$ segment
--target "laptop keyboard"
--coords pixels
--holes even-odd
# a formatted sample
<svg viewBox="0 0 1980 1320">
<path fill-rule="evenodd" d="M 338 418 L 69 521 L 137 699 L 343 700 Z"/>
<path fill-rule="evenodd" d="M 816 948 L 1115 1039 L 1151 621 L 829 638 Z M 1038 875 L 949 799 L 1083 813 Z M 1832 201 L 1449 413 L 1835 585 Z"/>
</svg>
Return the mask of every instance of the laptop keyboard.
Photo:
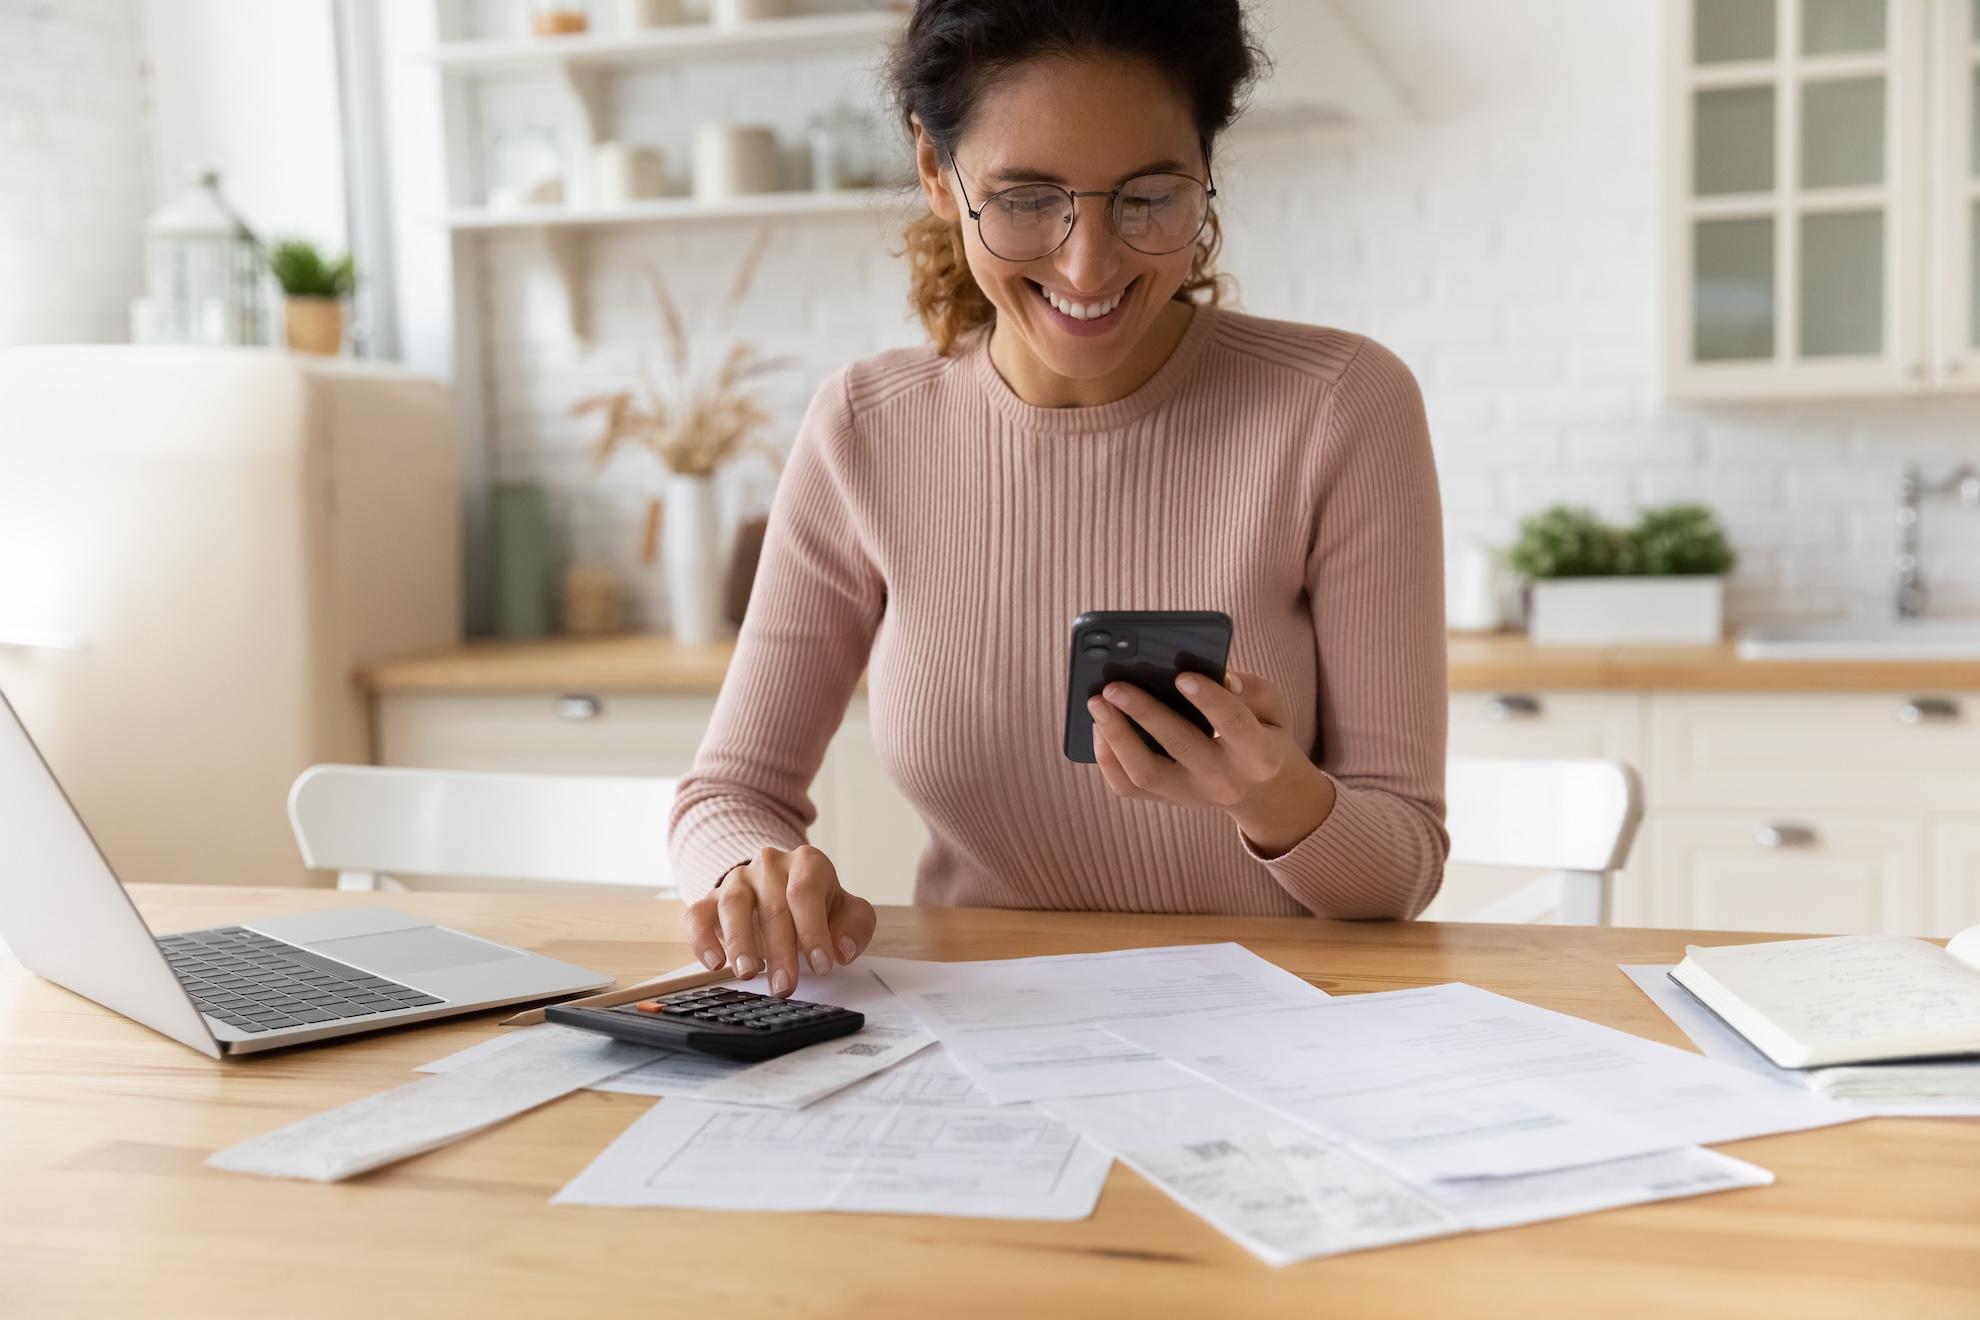
<svg viewBox="0 0 1980 1320">
<path fill-rule="evenodd" d="M 250 1033 L 364 1017 L 444 1002 L 440 999 L 238 926 L 170 935 L 157 939 L 166 959 L 202 1012 Z"/>
</svg>

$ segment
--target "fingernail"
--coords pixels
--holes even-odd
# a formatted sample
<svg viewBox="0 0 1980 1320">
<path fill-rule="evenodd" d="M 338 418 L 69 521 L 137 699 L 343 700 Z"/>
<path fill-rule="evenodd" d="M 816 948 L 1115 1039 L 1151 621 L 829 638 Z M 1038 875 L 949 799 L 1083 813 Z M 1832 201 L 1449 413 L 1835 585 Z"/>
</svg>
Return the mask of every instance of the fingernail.
<svg viewBox="0 0 1980 1320">
<path fill-rule="evenodd" d="M 849 964 L 855 958 L 857 951 L 857 945 L 848 937 L 840 940 L 838 947 L 842 961 Z"/>
<path fill-rule="evenodd" d="M 1089 702 L 1089 710 L 1096 723 L 1107 723 L 1112 717 L 1111 709 L 1106 702 L 1096 698 Z"/>
<path fill-rule="evenodd" d="M 811 967 L 814 972 L 821 975 L 829 971 L 831 966 L 830 958 L 821 946 L 810 950 L 809 958 Z"/>
<path fill-rule="evenodd" d="M 1177 686 L 1184 694 L 1195 695 L 1198 691 L 1200 685 L 1198 680 L 1192 675 L 1185 675 L 1177 679 Z"/>
<path fill-rule="evenodd" d="M 1244 686 L 1241 678 L 1234 673 L 1227 676 L 1227 685 L 1233 694 L 1240 694 L 1244 691 Z"/>
<path fill-rule="evenodd" d="M 773 996 L 782 998 L 789 995 L 792 989 L 792 979 L 789 973 L 780 970 L 773 974 L 771 981 L 771 988 Z"/>
<path fill-rule="evenodd" d="M 759 968 L 755 958 L 747 955 L 743 955 L 736 958 L 734 963 L 736 974 L 739 979 L 747 980 L 753 978 Z"/>
<path fill-rule="evenodd" d="M 713 970 L 720 966 L 722 961 L 721 953 L 714 949 L 707 949 L 700 955 L 700 959 L 707 969 Z"/>
</svg>

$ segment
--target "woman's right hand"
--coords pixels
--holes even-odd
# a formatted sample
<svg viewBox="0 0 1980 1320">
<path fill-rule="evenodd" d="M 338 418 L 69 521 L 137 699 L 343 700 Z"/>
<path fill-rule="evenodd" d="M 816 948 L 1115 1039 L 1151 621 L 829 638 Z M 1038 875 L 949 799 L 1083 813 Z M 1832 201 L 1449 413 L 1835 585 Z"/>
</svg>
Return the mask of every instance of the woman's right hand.
<svg viewBox="0 0 1980 1320">
<path fill-rule="evenodd" d="M 754 858 L 731 869 L 709 895 L 687 906 L 685 917 L 688 939 L 697 959 L 712 970 L 728 962 L 745 981 L 767 969 L 772 996 L 787 998 L 796 987 L 801 962 L 819 974 L 852 962 L 873 938 L 877 917 L 870 902 L 844 891 L 832 862 L 819 848 L 806 844 L 788 851 L 765 847 Z"/>
</svg>

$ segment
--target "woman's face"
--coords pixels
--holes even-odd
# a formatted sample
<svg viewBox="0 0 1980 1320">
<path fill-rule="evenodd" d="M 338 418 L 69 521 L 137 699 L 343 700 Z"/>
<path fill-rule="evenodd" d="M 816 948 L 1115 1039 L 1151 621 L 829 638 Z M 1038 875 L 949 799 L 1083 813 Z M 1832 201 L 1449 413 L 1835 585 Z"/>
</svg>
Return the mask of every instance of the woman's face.
<svg viewBox="0 0 1980 1320">
<path fill-rule="evenodd" d="M 1164 171 L 1206 179 L 1206 165 L 1185 101 L 1144 62 L 1117 58 L 1069 59 L 1036 59 L 987 87 L 955 152 L 954 169 L 937 155 L 929 138 L 915 125 L 920 181 L 934 213 L 961 224 L 971 274 L 998 312 L 998 334 L 1014 333 L 1041 364 L 1062 377 L 1099 378 L 1121 367 L 1188 276 L 1195 243 L 1160 256 L 1140 253 L 1115 235 L 1106 197 L 1079 198 L 1072 230 L 1055 252 L 1029 261 L 1006 260 L 985 249 L 977 224 L 965 213 L 958 171 L 970 204 L 980 210 L 987 195 L 1022 183 L 1053 182 L 1075 191 L 1110 191 L 1134 175 Z M 1051 305 L 1047 291 L 1090 312 L 1120 301 L 1105 317 L 1071 317 Z"/>
</svg>

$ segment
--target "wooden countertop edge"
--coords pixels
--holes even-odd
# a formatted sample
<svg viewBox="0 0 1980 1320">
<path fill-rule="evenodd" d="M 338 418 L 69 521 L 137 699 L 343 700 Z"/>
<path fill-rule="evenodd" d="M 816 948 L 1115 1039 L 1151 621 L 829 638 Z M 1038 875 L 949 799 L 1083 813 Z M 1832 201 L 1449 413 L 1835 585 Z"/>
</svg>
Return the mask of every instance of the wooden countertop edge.
<svg viewBox="0 0 1980 1320">
<path fill-rule="evenodd" d="M 1459 692 L 1573 691 L 1980 692 L 1980 662 L 1952 660 L 1741 660 L 1730 641 L 1713 646 L 1556 648 L 1536 646 L 1518 634 L 1453 634 L 1449 640 L 1450 689 Z M 444 652 L 375 663 L 356 672 L 358 685 L 372 694 L 602 692 L 714 696 L 718 692 L 733 651 L 733 641 L 685 648 L 659 636 L 632 635 L 597 639 L 556 638 L 539 641 L 472 641 Z"/>
</svg>

